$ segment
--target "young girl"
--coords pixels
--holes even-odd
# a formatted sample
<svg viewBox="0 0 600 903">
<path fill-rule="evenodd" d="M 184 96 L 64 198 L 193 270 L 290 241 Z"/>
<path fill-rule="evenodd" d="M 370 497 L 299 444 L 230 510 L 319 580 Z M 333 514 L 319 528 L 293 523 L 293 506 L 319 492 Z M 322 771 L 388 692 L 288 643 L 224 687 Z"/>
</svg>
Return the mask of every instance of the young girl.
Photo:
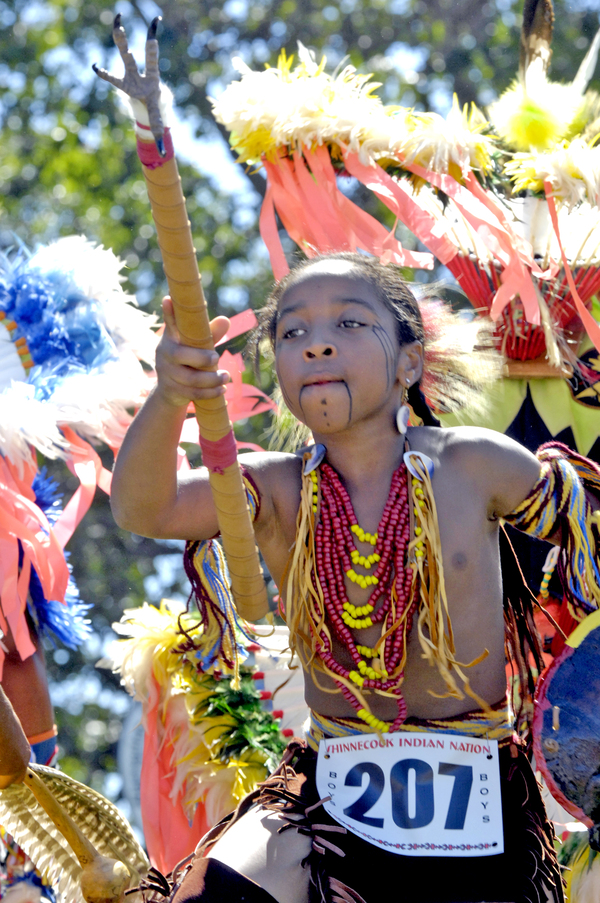
<svg viewBox="0 0 600 903">
<path fill-rule="evenodd" d="M 173 901 L 247 900 L 304 903 L 309 899 L 373 902 L 386 888 L 415 900 L 562 900 L 562 890 L 549 827 L 529 765 L 515 738 L 506 705 L 505 628 L 498 534 L 500 522 L 526 500 L 540 476 L 540 462 L 526 450 L 501 434 L 471 428 L 438 429 L 422 396 L 424 329 L 415 298 L 394 270 L 362 255 L 339 254 L 303 263 L 282 280 L 260 318 L 259 338 L 271 340 L 279 384 L 287 407 L 313 434 L 315 445 L 307 454 L 262 453 L 243 455 L 242 462 L 261 499 L 255 525 L 257 543 L 285 602 L 286 618 L 304 670 L 307 703 L 312 713 L 307 745 L 291 746 L 285 764 L 211 848 L 207 842 L 172 895 Z M 500 855 L 420 857 L 399 855 L 347 831 L 321 808 L 315 784 L 316 751 L 322 738 L 413 730 L 499 739 L 505 852 Z M 113 479 L 112 504 L 118 525 L 144 535 L 192 540 L 215 536 L 217 521 L 205 469 L 177 477 L 176 448 L 189 401 L 222 394 L 229 374 L 209 369 L 217 362 L 214 353 L 180 345 L 169 300 L 164 305 L 166 329 L 157 356 L 158 385 L 130 428 L 119 455 Z M 405 400 L 427 425 L 405 428 Z M 225 334 L 227 321 L 218 317 L 212 324 L 215 340 Z"/>
</svg>

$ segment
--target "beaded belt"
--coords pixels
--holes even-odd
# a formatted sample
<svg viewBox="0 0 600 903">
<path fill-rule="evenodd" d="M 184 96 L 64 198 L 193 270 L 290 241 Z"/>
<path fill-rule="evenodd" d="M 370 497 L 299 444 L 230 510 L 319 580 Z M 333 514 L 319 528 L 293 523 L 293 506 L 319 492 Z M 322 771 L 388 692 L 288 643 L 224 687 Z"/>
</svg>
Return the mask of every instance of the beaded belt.
<svg viewBox="0 0 600 903">
<path fill-rule="evenodd" d="M 437 719 L 427 719 L 409 718 L 402 724 L 401 731 L 426 732 L 440 731 L 463 735 L 483 737 L 503 743 L 514 739 L 514 716 L 506 699 L 491 707 L 491 714 L 480 710 L 453 717 Z M 341 737 L 364 733 L 373 733 L 373 728 L 359 719 L 347 718 L 327 718 L 311 710 L 309 727 L 306 736 L 307 743 L 314 751 L 318 750 L 320 740 L 333 737 Z"/>
</svg>

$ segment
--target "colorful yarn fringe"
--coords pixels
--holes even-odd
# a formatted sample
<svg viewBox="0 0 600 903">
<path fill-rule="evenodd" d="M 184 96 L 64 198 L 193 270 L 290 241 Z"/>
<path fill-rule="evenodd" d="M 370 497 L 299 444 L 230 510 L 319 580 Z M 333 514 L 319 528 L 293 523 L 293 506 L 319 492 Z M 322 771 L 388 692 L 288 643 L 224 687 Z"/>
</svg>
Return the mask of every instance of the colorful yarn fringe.
<svg viewBox="0 0 600 903">
<path fill-rule="evenodd" d="M 478 664 L 489 655 L 486 649 L 475 659 L 468 663 L 460 663 L 455 656 L 455 647 L 446 591 L 437 512 L 429 471 L 417 454 L 411 457 L 413 468 L 418 472 L 422 487 L 415 489 L 415 482 L 413 478 L 415 523 L 415 531 L 420 530 L 409 547 L 409 556 L 414 554 L 414 566 L 417 577 L 414 591 L 420 595 L 418 618 L 418 635 L 423 655 L 430 664 L 436 666 L 446 686 L 446 696 L 462 699 L 465 693 L 474 700 L 483 711 L 491 715 L 490 706 L 472 690 L 464 670 Z M 424 546 L 422 555 L 416 555 L 420 542 Z M 462 681 L 462 690 L 457 684 L 455 673 Z"/>
<path fill-rule="evenodd" d="M 237 615 L 230 587 L 226 562 L 220 545 L 215 539 L 189 542 L 184 553 L 184 567 L 192 588 L 188 605 L 193 598 L 198 610 L 199 620 L 196 626 L 201 628 L 201 632 L 195 638 L 190 631 L 183 631 L 186 635 L 180 651 L 196 651 L 203 670 L 216 666 L 227 675 L 232 674 L 234 688 L 239 688 L 239 653 L 242 649 L 237 638 L 241 635 L 252 641 L 247 629 Z M 260 499 L 257 487 L 248 474 L 244 472 L 243 477 L 248 505 L 254 522 L 260 508 Z"/>
<path fill-rule="evenodd" d="M 19 903 L 56 903 L 57 897 L 51 886 L 40 875 L 36 870 L 31 860 L 26 855 L 10 834 L 0 824 L 0 857 L 3 861 L 0 865 L 0 899 L 10 902 Z"/>
<path fill-rule="evenodd" d="M 600 606 L 600 568 L 598 557 L 600 535 L 598 522 L 599 512 L 592 509 L 587 491 L 591 491 L 600 504 L 600 468 L 593 462 L 579 455 L 561 443 L 547 443 L 538 450 L 537 456 L 542 466 L 541 475 L 528 497 L 506 518 L 507 522 L 540 539 L 551 537 L 560 530 L 562 552 L 558 558 L 557 571 L 571 614 L 579 620 Z"/>
</svg>

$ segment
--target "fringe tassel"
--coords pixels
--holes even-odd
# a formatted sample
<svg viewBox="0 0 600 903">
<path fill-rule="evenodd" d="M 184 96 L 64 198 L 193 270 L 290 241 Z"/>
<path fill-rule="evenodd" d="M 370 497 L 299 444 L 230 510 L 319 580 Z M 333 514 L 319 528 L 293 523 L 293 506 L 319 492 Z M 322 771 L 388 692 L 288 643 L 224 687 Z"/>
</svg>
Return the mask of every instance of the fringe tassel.
<svg viewBox="0 0 600 903">
<path fill-rule="evenodd" d="M 204 670 L 217 664 L 227 674 L 233 673 L 234 688 L 239 688 L 239 660 L 237 652 L 236 628 L 241 626 L 235 610 L 227 577 L 225 560 L 220 545 L 214 540 L 188 542 L 184 555 L 184 567 L 192 588 L 185 613 L 190 613 L 190 602 L 194 602 L 200 616 L 201 634 L 192 636 L 197 628 L 187 629 L 179 618 L 180 631 L 187 637 L 189 644 L 184 643 L 178 651 L 187 652 L 193 648 L 199 655 Z"/>
<path fill-rule="evenodd" d="M 483 661 L 489 653 L 486 648 L 476 659 L 468 663 L 460 663 L 455 656 L 455 647 L 446 591 L 437 513 L 431 480 L 427 467 L 416 455 L 411 458 L 413 466 L 419 474 L 419 479 L 412 478 L 413 499 L 412 503 L 416 527 L 420 531 L 412 540 L 409 546 L 409 558 L 415 562 L 415 572 L 414 595 L 420 587 L 420 603 L 418 619 L 418 635 L 423 654 L 430 664 L 436 666 L 447 688 L 447 692 L 435 696 L 449 696 L 463 700 L 465 692 L 488 716 L 493 717 L 493 711 L 487 703 L 473 691 L 463 669 L 471 667 Z M 424 555 L 416 555 L 421 542 L 424 546 Z M 462 681 L 462 690 L 457 683 L 455 673 Z"/>
<path fill-rule="evenodd" d="M 197 654 L 203 671 L 216 666 L 226 674 L 232 674 L 232 687 L 237 691 L 240 686 L 239 669 L 240 665 L 238 635 L 243 635 L 251 642 L 250 628 L 237 614 L 231 590 L 227 566 L 220 544 L 214 539 L 187 542 L 183 558 L 185 571 L 192 587 L 185 614 L 190 614 L 190 608 L 193 602 L 200 617 L 197 627 L 187 627 L 179 616 L 179 628 L 187 639 L 177 651 L 182 653 L 194 650 Z M 260 510 L 260 495 L 254 482 L 245 471 L 243 477 L 247 500 L 254 521 Z"/>
<path fill-rule="evenodd" d="M 542 466 L 541 476 L 526 499 L 506 518 L 507 522 L 538 538 L 547 538 L 561 530 L 561 549 L 557 570 L 570 612 L 578 621 L 600 606 L 600 568 L 597 561 L 600 537 L 598 520 L 600 513 L 592 510 L 586 491 L 590 491 L 600 500 L 600 467 L 561 443 L 551 442 L 540 447 L 536 455 Z"/>
<path fill-rule="evenodd" d="M 511 543 L 503 527 L 500 532 L 500 553 L 503 584 L 503 592 L 506 658 L 510 665 L 513 679 L 510 684 L 509 695 L 515 716 L 515 731 L 529 749 L 532 741 L 531 729 L 533 714 L 533 701 L 537 678 L 545 668 L 542 643 L 534 621 L 533 605 L 538 603 L 527 585 Z"/>
</svg>

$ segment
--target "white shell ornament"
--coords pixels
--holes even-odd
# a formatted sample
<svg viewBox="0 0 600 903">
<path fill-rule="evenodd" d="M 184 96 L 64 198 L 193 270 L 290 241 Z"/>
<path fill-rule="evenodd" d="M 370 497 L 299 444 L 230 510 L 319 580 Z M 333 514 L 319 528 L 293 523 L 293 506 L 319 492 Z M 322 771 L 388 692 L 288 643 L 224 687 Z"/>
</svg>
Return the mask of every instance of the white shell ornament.
<svg viewBox="0 0 600 903">
<path fill-rule="evenodd" d="M 319 443 L 313 447 L 311 455 L 304 465 L 304 475 L 308 475 L 317 468 L 325 456 L 326 452 L 326 447 Z"/>
<path fill-rule="evenodd" d="M 410 408 L 406 405 L 402 405 L 399 409 L 396 416 L 396 424 L 398 431 L 401 435 L 405 435 L 407 430 L 410 414 Z"/>
<path fill-rule="evenodd" d="M 405 453 L 403 457 L 404 462 L 408 470 L 412 476 L 419 480 L 422 480 L 422 476 L 416 469 L 413 463 L 412 459 L 417 458 L 427 470 L 431 478 L 434 472 L 434 465 L 432 459 L 423 453 L 421 452 L 411 450 Z"/>
</svg>

